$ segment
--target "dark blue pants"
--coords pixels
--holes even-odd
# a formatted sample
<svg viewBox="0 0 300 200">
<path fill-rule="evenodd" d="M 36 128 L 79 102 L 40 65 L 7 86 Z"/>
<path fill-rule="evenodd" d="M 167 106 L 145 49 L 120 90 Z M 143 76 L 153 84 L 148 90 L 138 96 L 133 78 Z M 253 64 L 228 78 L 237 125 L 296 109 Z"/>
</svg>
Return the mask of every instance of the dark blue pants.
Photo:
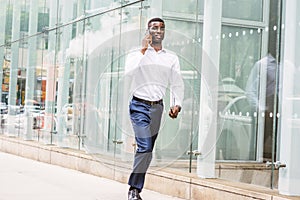
<svg viewBox="0 0 300 200">
<path fill-rule="evenodd" d="M 130 111 L 130 116 L 134 132 L 137 145 L 137 148 L 134 159 L 133 170 L 129 178 L 128 184 L 133 187 L 141 191 L 144 185 L 145 177 L 147 171 L 149 167 L 150 163 L 152 159 L 152 153 L 157 136 L 159 131 L 163 109 L 163 103 L 159 104 L 151 105 L 146 104 L 133 99 L 130 103 L 129 109 Z"/>
</svg>

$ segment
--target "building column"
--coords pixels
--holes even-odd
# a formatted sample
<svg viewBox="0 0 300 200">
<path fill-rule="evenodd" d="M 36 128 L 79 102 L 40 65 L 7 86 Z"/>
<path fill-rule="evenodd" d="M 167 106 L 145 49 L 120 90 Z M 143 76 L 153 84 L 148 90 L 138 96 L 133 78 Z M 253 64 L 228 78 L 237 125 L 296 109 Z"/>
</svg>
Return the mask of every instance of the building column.
<svg viewBox="0 0 300 200">
<path fill-rule="evenodd" d="M 25 112 L 28 112 L 33 105 L 34 99 L 35 86 L 36 78 L 36 71 L 37 47 L 37 41 L 36 37 L 30 37 L 28 40 L 28 54 L 26 70 L 26 77 L 25 98 Z M 30 3 L 29 24 L 29 35 L 33 35 L 36 33 L 37 29 L 38 9 L 38 5 L 35 0 L 31 0 Z M 27 121 L 27 128 L 26 126 L 25 132 L 24 139 L 31 140 L 33 137 L 33 117 L 28 113 L 29 114 L 26 119 Z"/>
<path fill-rule="evenodd" d="M 15 128 L 15 118 L 16 112 L 19 108 L 16 106 L 17 94 L 17 81 L 18 75 L 19 53 L 19 42 L 13 42 L 11 45 L 11 54 L 10 75 L 9 86 L 8 107 L 8 115 L 7 119 L 8 129 L 8 135 L 14 136 L 18 136 L 18 133 Z M 17 0 L 13 0 L 13 10 L 12 31 L 12 41 L 18 40 L 20 37 L 20 19 L 21 5 L 21 1 Z"/>
<path fill-rule="evenodd" d="M 45 106 L 44 129 L 42 139 L 44 143 L 53 144 L 53 139 L 52 137 L 55 132 L 56 121 L 55 116 L 55 110 L 56 88 L 56 80 L 57 50 L 57 38 L 59 33 L 55 30 L 50 30 L 48 34 L 48 51 L 44 57 L 43 64 L 47 70 L 46 83 L 46 93 Z M 57 17 L 58 7 L 57 0 L 51 0 L 49 7 L 49 29 L 53 28 L 57 26 Z"/>
<path fill-rule="evenodd" d="M 83 48 L 84 50 L 84 43 L 82 39 L 81 44 L 81 46 L 77 48 L 81 49 L 81 54 L 73 58 L 74 64 L 74 71 L 73 92 L 73 111 L 72 115 L 73 123 L 72 128 L 73 134 L 78 135 L 81 139 L 84 134 L 82 131 L 82 121 L 83 117 L 81 117 L 81 114 L 85 115 L 84 114 L 81 101 L 82 83 L 84 73 L 83 72 L 83 61 L 84 53 Z M 77 0 L 77 17 L 82 16 L 85 14 L 85 1 Z M 76 29 L 76 38 L 79 38 L 83 36 L 84 26 L 84 22 L 81 22 L 76 24 L 77 28 Z M 82 143 L 82 141 L 79 142 Z M 81 147 L 80 145 L 79 148 Z"/>
<path fill-rule="evenodd" d="M 299 64 L 299 57 L 300 49 L 299 45 L 300 39 L 299 31 L 300 13 L 300 2 L 297 0 L 290 0 L 286 1 L 285 11 L 285 34 L 283 50 L 284 50 L 283 62 L 281 95 L 282 99 L 281 105 L 282 114 L 281 112 L 280 129 L 281 132 L 280 137 L 280 162 L 287 166 L 279 169 L 279 180 L 278 185 L 279 193 L 286 195 L 300 196 L 300 172 L 299 168 L 300 164 L 299 148 L 300 144 L 300 98 L 299 96 L 300 92 L 299 81 L 297 80 L 300 75 Z"/>
<path fill-rule="evenodd" d="M 222 0 L 205 0 L 204 5 L 205 6 L 204 13 L 203 36 L 202 62 L 201 75 L 200 101 L 199 120 L 199 128 L 198 151 L 202 154 L 197 157 L 197 176 L 204 178 L 215 178 L 215 150 L 217 134 L 217 108 L 218 86 L 219 69 L 220 51 L 220 43 L 222 8 Z"/>
<path fill-rule="evenodd" d="M 67 57 L 66 52 L 69 46 L 71 40 L 72 30 L 72 25 L 62 27 L 61 47 L 59 63 L 58 77 L 57 104 L 57 126 L 58 146 L 66 146 L 65 142 L 62 141 L 66 137 L 67 131 L 67 121 L 66 117 L 67 113 L 66 114 L 69 101 L 69 92 L 70 70 L 70 57 Z M 72 20 L 73 14 L 73 6 L 69 0 L 63 0 L 61 5 L 62 7 L 62 22 L 68 22 Z"/>
<path fill-rule="evenodd" d="M 5 32 L 6 18 L 7 12 L 6 14 L 7 6 L 7 1 L 4 1 L 0 7 L 0 14 L 1 18 L 0 23 L 0 43 L 2 46 L 5 42 Z M 4 47 L 0 47 L 0 84 L 2 87 L 3 82 L 2 83 L 3 77 L 3 69 L 4 63 L 5 47 L 3 46 Z M 0 93 L 1 103 L 2 101 L 2 88 L 1 86 L 0 88 Z"/>
</svg>

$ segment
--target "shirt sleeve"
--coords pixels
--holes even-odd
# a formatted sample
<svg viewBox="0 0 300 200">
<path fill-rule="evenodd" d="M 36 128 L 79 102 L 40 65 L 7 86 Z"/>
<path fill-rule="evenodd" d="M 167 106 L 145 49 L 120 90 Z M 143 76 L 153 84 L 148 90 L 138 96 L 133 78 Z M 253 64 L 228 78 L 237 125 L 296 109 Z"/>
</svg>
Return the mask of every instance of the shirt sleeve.
<svg viewBox="0 0 300 200">
<path fill-rule="evenodd" d="M 124 68 L 125 74 L 126 74 L 131 72 L 138 67 L 139 64 L 143 56 L 143 54 L 139 51 L 141 50 L 137 49 L 133 51 L 127 55 L 125 63 L 125 70 Z"/>
<path fill-rule="evenodd" d="M 128 95 L 128 99 L 133 95 L 133 91 L 132 84 L 135 71 L 137 68 L 139 64 L 141 59 L 142 59 L 143 55 L 139 50 L 134 50 L 127 55 L 125 59 L 124 74 L 123 81 L 122 86 L 123 84 L 123 90 L 124 94 Z"/>
<path fill-rule="evenodd" d="M 182 106 L 182 102 L 184 97 L 184 84 L 180 69 L 180 66 L 178 57 L 176 55 L 175 60 L 175 61 L 171 69 L 170 86 L 170 105 L 172 106 L 179 105 L 177 106 Z"/>
<path fill-rule="evenodd" d="M 256 63 L 250 73 L 249 77 L 247 81 L 245 90 L 245 94 L 250 104 L 253 108 L 257 108 L 258 106 L 258 99 L 259 81 L 259 66 L 261 66 L 257 63 Z"/>
</svg>

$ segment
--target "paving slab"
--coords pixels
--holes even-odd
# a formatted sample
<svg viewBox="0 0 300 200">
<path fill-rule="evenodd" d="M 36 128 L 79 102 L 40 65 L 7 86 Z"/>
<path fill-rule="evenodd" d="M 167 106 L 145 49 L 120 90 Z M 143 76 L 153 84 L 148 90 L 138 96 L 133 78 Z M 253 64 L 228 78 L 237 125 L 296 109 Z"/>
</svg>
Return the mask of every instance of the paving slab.
<svg viewBox="0 0 300 200">
<path fill-rule="evenodd" d="M 58 166 L 32 160 L 6 153 L 0 152 L 0 200 L 127 200 L 127 195 L 128 185 L 115 181 L 83 173 L 78 171 L 65 168 Z M 145 189 L 141 194 L 143 200 L 184 200 L 179 198 L 169 196 Z"/>
</svg>

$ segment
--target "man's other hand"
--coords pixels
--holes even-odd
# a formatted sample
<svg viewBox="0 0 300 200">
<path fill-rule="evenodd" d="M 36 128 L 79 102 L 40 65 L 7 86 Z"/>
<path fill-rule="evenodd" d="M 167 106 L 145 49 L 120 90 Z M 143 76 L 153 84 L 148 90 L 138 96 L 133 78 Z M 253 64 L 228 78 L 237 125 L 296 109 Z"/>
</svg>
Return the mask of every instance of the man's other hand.
<svg viewBox="0 0 300 200">
<path fill-rule="evenodd" d="M 169 115 L 172 119 L 177 118 L 178 115 L 181 109 L 181 107 L 177 105 L 175 106 L 173 106 L 170 108 Z"/>
</svg>

